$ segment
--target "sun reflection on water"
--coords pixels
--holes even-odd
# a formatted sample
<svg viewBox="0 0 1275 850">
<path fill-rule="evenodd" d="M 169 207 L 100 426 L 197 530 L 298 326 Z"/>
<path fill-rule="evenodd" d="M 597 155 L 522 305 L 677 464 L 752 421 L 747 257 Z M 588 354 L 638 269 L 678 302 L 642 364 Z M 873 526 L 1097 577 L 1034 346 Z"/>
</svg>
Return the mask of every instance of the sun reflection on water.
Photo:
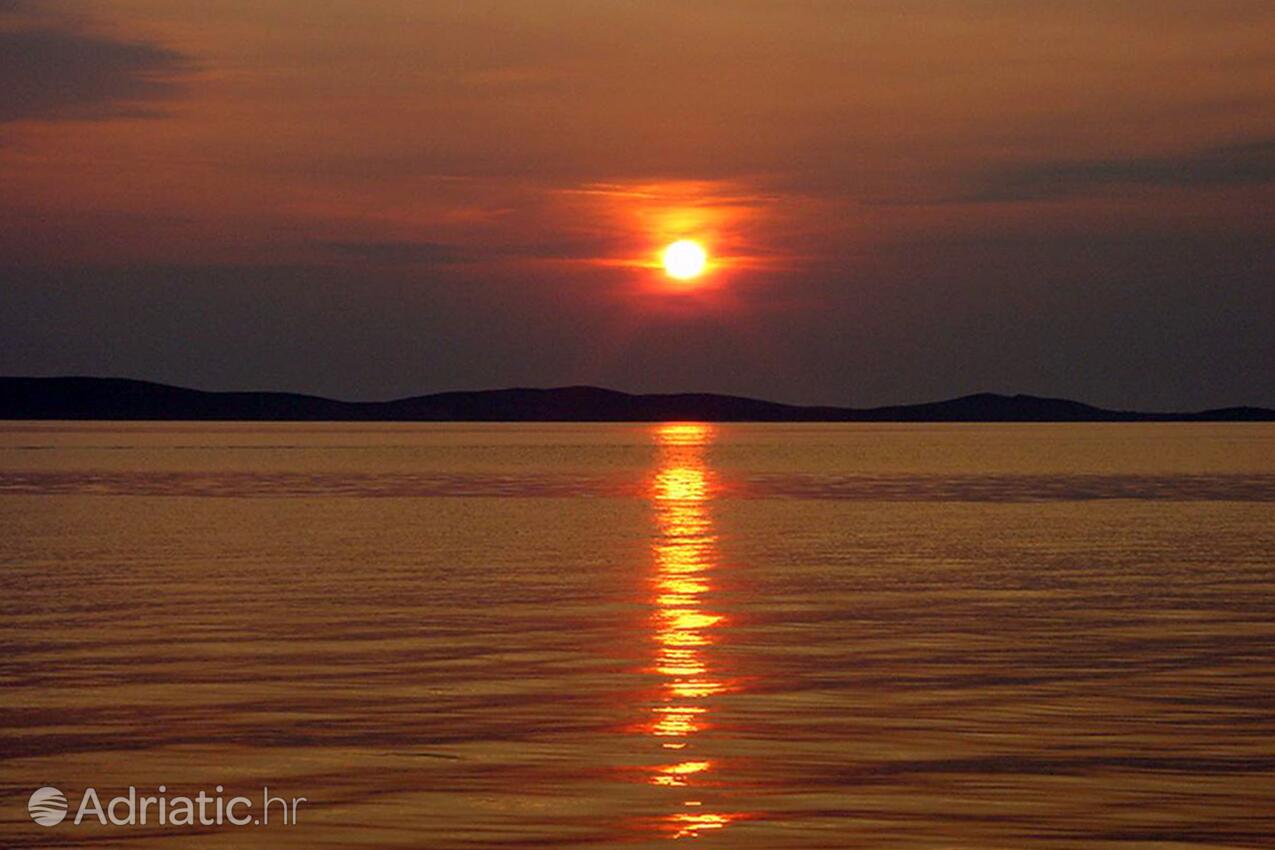
<svg viewBox="0 0 1275 850">
<path fill-rule="evenodd" d="M 659 703 L 651 707 L 646 732 L 665 750 L 678 751 L 682 759 L 650 768 L 648 781 L 653 785 L 686 791 L 692 788 L 711 789 L 716 760 L 694 753 L 697 735 L 710 727 L 711 707 L 707 698 L 729 691 L 731 683 L 715 669 L 711 653 L 727 617 L 706 607 L 713 588 L 712 574 L 717 565 L 717 539 L 708 505 L 714 490 L 704 451 L 715 435 L 712 425 L 696 423 L 672 423 L 659 426 L 653 434 L 660 453 L 650 492 L 657 532 L 653 549 L 651 632 L 655 658 L 650 669 L 662 678 Z M 672 838 L 686 838 L 726 827 L 737 815 L 702 810 L 705 804 L 700 792 L 695 799 L 681 799 L 677 810 L 663 818 L 659 828 Z"/>
</svg>

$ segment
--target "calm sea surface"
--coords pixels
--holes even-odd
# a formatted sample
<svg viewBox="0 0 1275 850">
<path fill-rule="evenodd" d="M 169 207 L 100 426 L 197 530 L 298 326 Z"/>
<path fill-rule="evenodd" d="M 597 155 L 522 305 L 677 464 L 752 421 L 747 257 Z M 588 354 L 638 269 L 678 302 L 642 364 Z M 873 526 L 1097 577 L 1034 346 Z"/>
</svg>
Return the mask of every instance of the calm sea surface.
<svg viewBox="0 0 1275 850">
<path fill-rule="evenodd" d="M 0 423 L 0 847 L 185 848 L 658 848 L 679 841 L 706 848 L 926 848 L 941 849 L 1275 847 L 1275 425 L 400 425 Z M 225 789 L 225 795 L 305 797 L 293 826 L 35 825 L 26 799 L 39 786 L 62 788 L 74 808 L 90 785 L 103 797 L 163 786 L 169 796 Z"/>
</svg>

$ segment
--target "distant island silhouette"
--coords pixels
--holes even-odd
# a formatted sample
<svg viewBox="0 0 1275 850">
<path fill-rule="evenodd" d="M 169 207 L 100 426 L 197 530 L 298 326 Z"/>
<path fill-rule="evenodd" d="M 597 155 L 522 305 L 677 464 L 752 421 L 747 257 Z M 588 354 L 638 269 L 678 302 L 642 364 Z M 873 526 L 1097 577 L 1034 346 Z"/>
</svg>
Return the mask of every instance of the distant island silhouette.
<svg viewBox="0 0 1275 850">
<path fill-rule="evenodd" d="M 682 420 L 756 422 L 1000 422 L 1275 421 L 1275 410 L 1255 407 L 1232 407 L 1185 413 L 1108 410 L 1065 399 L 983 393 L 929 403 L 868 408 L 790 405 L 743 397 L 705 393 L 631 394 L 587 385 L 544 389 L 519 388 L 439 393 L 381 402 L 349 402 L 308 395 L 278 392 L 211 392 L 130 379 L 81 377 L 0 377 L 0 419 L 271 421 L 651 421 Z"/>
</svg>

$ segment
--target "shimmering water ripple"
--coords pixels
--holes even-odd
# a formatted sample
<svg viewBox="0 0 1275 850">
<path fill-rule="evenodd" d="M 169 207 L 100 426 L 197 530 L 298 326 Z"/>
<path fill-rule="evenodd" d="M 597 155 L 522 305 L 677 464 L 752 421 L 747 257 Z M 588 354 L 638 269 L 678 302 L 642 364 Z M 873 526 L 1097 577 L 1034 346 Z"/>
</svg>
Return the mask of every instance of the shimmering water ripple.
<svg viewBox="0 0 1275 850">
<path fill-rule="evenodd" d="M 1275 847 L 1275 514 L 1275 430 L 1267 426 L 490 426 L 82 425 L 19 423 L 0 432 L 0 847 L 632 847 L 815 848 L 1146 848 Z M 217 785 L 251 793 L 263 784 L 312 800 L 297 828 L 237 829 L 38 827 L 26 817 L 26 795 L 41 785 L 108 792 L 160 784 L 192 791 Z"/>
<path fill-rule="evenodd" d="M 205 496 L 241 498 L 346 496 L 367 498 L 525 497 L 555 498 L 590 497 L 641 497 L 646 484 L 617 476 L 608 477 L 553 474 L 403 474 L 203 472 L 107 472 L 73 471 L 0 473 L 0 494 L 68 494 Z M 873 475 L 765 474 L 720 481 L 716 491 L 717 498 L 780 498 L 876 501 L 1068 501 L 1100 499 L 1275 502 L 1275 475 L 947 475 Z"/>
</svg>

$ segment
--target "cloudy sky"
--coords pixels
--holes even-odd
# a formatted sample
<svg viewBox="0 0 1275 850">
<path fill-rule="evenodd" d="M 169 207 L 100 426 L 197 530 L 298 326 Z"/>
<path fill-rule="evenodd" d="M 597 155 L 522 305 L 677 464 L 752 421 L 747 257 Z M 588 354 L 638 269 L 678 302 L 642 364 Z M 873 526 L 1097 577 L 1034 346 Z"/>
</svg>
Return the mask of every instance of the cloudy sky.
<svg viewBox="0 0 1275 850">
<path fill-rule="evenodd" d="M 1275 402 L 1275 4 L 1262 0 L 373 0 L 0 0 L 0 374 L 115 374 L 214 389 L 277 388 L 364 400 L 459 388 L 593 383 L 634 391 L 718 390 L 790 401 L 864 405 L 927 400 L 983 390 L 1068 396 L 1107 406 L 1186 408 Z M 672 283 L 657 266 L 661 247 L 680 237 L 700 240 L 712 255 L 709 272 L 691 286 Z"/>
</svg>

